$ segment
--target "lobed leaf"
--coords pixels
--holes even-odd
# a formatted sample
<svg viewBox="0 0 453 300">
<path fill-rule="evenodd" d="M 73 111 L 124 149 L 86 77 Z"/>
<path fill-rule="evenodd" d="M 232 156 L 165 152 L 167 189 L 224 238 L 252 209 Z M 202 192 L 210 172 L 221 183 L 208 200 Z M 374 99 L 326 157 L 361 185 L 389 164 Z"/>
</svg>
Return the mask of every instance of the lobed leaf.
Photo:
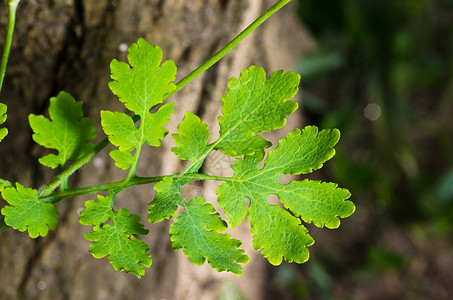
<svg viewBox="0 0 453 300">
<path fill-rule="evenodd" d="M 180 193 L 180 189 L 181 185 L 180 182 L 173 180 L 167 177 L 160 182 L 154 185 L 154 189 L 158 192 L 154 198 L 154 200 L 149 204 L 150 208 L 148 211 L 148 219 L 150 223 L 154 223 L 162 221 L 164 219 L 170 219 L 176 212 L 179 205 L 183 205 L 184 201 Z"/>
<path fill-rule="evenodd" d="M 129 210 L 123 209 L 114 212 L 112 205 L 112 199 L 109 197 L 98 196 L 96 201 L 90 200 L 85 203 L 85 208 L 81 213 L 79 221 L 82 225 L 93 225 L 93 231 L 84 235 L 86 239 L 93 242 L 89 244 L 91 254 L 96 258 L 101 258 L 109 255 L 109 260 L 114 268 L 118 271 L 124 270 L 134 274 L 140 278 L 144 273 L 144 267 L 150 267 L 152 262 L 151 255 L 146 253 L 151 249 L 143 241 L 134 237 L 133 235 L 145 235 L 149 232 L 139 223 L 140 219 L 139 215 L 130 214 Z M 112 224 L 106 224 L 109 220 Z"/>
<path fill-rule="evenodd" d="M 237 248 L 241 246 L 242 242 L 235 239 L 231 239 L 231 235 L 218 233 L 218 231 L 225 231 L 227 227 L 226 223 L 220 218 L 218 213 L 215 213 L 214 207 L 210 204 L 205 204 L 205 199 L 201 197 L 192 198 L 190 202 L 184 205 L 185 212 L 181 214 L 175 219 L 175 223 L 171 225 L 170 234 L 174 250 L 182 249 L 191 262 L 197 265 L 202 265 L 207 258 L 209 264 L 218 271 L 229 271 L 235 274 L 242 275 L 242 268 L 239 263 L 248 263 L 248 257 L 244 254 L 244 250 Z"/>
<path fill-rule="evenodd" d="M 7 111 L 7 107 L 5 104 L 1 103 L 0 104 L 0 124 L 2 124 L 6 121 L 7 117 L 6 113 Z M 0 140 L 1 142 L 4 138 L 8 133 L 8 132 L 7 128 L 0 128 Z"/>
<path fill-rule="evenodd" d="M 238 274 L 242 274 L 242 267 L 238 264 L 248 262 L 248 257 L 244 254 L 244 250 L 238 249 L 242 242 L 231 238 L 230 234 L 223 234 L 218 232 L 227 230 L 227 224 L 221 220 L 218 214 L 214 214 L 214 209 L 211 204 L 205 204 L 205 199 L 200 197 L 194 198 L 188 204 L 184 201 L 181 195 L 181 185 L 185 183 L 177 180 L 166 178 L 153 187 L 158 193 L 150 204 L 148 218 L 151 223 L 159 222 L 165 218 L 169 219 L 176 213 L 178 206 L 184 207 L 185 212 L 180 214 L 172 225 L 170 230 L 170 234 L 174 250 L 182 249 L 191 262 L 201 266 L 207 259 L 210 265 L 220 271 L 228 271 Z"/>
<path fill-rule="evenodd" d="M 286 185 L 280 184 L 278 179 L 281 174 L 295 174 L 308 173 L 318 168 L 334 154 L 333 146 L 337 143 L 340 133 L 336 130 L 323 130 L 318 134 L 317 128 L 313 126 L 307 126 L 302 132 L 298 129 L 288 134 L 286 138 L 281 139 L 277 148 L 269 153 L 262 169 L 258 167 L 264 156 L 263 151 L 242 158 L 238 158 L 233 166 L 234 176 L 221 185 L 217 190 L 219 205 L 225 208 L 225 213 L 229 222 L 234 229 L 245 217 L 247 210 L 244 199 L 250 199 L 248 214 L 252 228 L 254 249 L 262 249 L 263 256 L 267 257 L 272 264 L 279 264 L 283 258 L 289 261 L 303 262 L 308 259 L 308 251 L 304 248 L 311 245 L 314 241 L 308 236 L 307 231 L 296 217 L 300 217 L 307 222 L 312 222 L 319 227 L 337 228 L 340 223 L 339 219 L 351 215 L 355 209 L 353 203 L 345 200 L 350 197 L 350 193 L 345 189 L 337 188 L 337 184 L 306 180 L 302 181 L 293 181 Z M 276 195 L 293 216 L 278 206 L 267 204 L 267 198 L 272 194 Z"/>
<path fill-rule="evenodd" d="M 44 147 L 57 150 L 58 154 L 49 154 L 39 159 L 39 162 L 45 166 L 55 168 L 59 165 L 64 166 L 67 161 L 71 159 L 76 160 L 79 158 L 95 145 L 86 142 L 96 137 L 94 124 L 89 118 L 83 117 L 82 106 L 82 102 L 76 102 L 74 98 L 69 94 L 65 92 L 60 92 L 57 96 L 50 99 L 50 103 L 49 112 L 50 120 L 41 115 L 30 114 L 29 119 L 30 125 L 34 132 L 32 137 L 35 142 Z"/>
<path fill-rule="evenodd" d="M 159 47 L 150 45 L 143 39 L 139 39 L 137 44 L 132 44 L 128 53 L 129 64 L 113 60 L 111 64 L 111 76 L 113 80 L 108 84 L 111 90 L 127 108 L 140 117 L 141 121 L 138 127 L 134 124 L 133 118 L 120 112 L 101 111 L 101 124 L 111 143 L 119 148 L 109 154 L 115 161 L 116 166 L 122 169 L 128 169 L 136 162 L 140 151 L 132 155 L 130 152 L 135 149 L 140 150 L 144 143 L 156 147 L 160 146 L 160 142 L 169 131 L 163 128 L 167 123 L 174 109 L 174 103 L 169 103 L 164 105 L 156 112 L 152 114 L 150 110 L 163 102 L 166 94 L 172 92 L 175 88 L 175 83 L 176 67 L 173 61 L 168 60 L 161 64 L 162 58 L 162 52 Z"/>
<path fill-rule="evenodd" d="M 120 62 L 115 59 L 111 62 L 111 78 L 114 80 L 109 83 L 111 91 L 118 96 L 120 101 L 124 103 L 127 109 L 142 117 L 146 115 L 150 109 L 163 102 L 165 95 L 173 91 L 176 87 L 174 83 L 176 72 L 176 67 L 173 61 L 167 60 L 160 66 L 162 59 L 162 50 L 157 46 L 151 45 L 142 38 L 140 38 L 137 43 L 132 44 L 129 48 L 127 57 L 130 65 Z"/>
<path fill-rule="evenodd" d="M 2 197 L 10 206 L 6 206 L 1 209 L 1 213 L 5 216 L 5 223 L 13 228 L 23 232 L 27 230 L 30 237 L 35 238 L 39 236 L 46 236 L 49 229 L 56 230 L 58 213 L 53 204 L 45 202 L 39 199 L 37 190 L 23 187 L 20 183 L 16 183 L 16 188 L 11 187 L 5 188 L 2 192 Z"/>
<path fill-rule="evenodd" d="M 222 99 L 223 103 L 222 112 L 224 116 L 219 117 L 220 131 L 220 138 L 216 148 L 225 154 L 232 157 L 252 154 L 270 146 L 270 142 L 255 134 L 277 129 L 283 127 L 286 123 L 286 117 L 295 111 L 298 105 L 295 101 L 284 101 L 295 96 L 297 92 L 300 79 L 300 75 L 292 72 L 287 72 L 279 71 L 272 73 L 266 83 L 266 73 L 262 67 L 253 66 L 248 69 L 242 71 L 240 75 L 239 79 L 233 77 L 228 84 L 228 93 L 223 95 Z"/>
<path fill-rule="evenodd" d="M 2 192 L 4 188 L 13 187 L 12 183 L 6 180 L 0 178 L 0 192 Z"/>
<path fill-rule="evenodd" d="M 191 166 L 186 172 L 197 172 L 203 163 L 203 159 L 199 159 L 210 149 L 207 143 L 210 136 L 208 127 L 205 123 L 201 121 L 199 117 L 190 112 L 187 112 L 181 124 L 178 125 L 178 133 L 173 135 L 177 147 L 173 147 L 171 150 L 183 160 L 188 160 L 191 162 Z"/>
</svg>

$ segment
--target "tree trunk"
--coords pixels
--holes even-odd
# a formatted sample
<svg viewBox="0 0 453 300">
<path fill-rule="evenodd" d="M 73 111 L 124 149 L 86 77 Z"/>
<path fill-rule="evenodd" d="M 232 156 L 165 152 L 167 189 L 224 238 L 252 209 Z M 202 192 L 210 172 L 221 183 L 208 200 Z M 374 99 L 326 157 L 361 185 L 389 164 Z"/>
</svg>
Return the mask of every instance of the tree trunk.
<svg viewBox="0 0 453 300">
<path fill-rule="evenodd" d="M 177 81 L 182 78 L 230 40 L 276 1 L 256 0 L 229 1 L 225 0 L 111 0 L 45 0 L 41 1 L 22 1 L 18 8 L 17 23 L 10 60 L 0 102 L 8 105 L 8 135 L 0 145 L 0 177 L 36 188 L 48 181 L 56 173 L 37 164 L 37 160 L 46 151 L 32 142 L 27 116 L 31 113 L 39 114 L 46 111 L 49 99 L 63 89 L 84 102 L 83 109 L 97 124 L 98 141 L 104 137 L 100 125 L 100 109 L 125 110 L 123 106 L 109 90 L 107 85 L 110 79 L 109 63 L 114 58 L 126 62 L 126 53 L 122 46 L 136 42 L 140 36 L 163 49 L 165 59 L 173 59 L 178 67 Z M 150 233 L 144 240 L 151 248 L 153 264 L 140 280 L 128 273 L 114 271 L 107 259 L 95 259 L 88 253 L 88 243 L 82 236 L 91 229 L 78 223 L 78 214 L 85 200 L 94 199 L 93 195 L 64 200 L 57 204 L 60 215 L 58 228 L 44 238 L 30 239 L 27 234 L 9 229 L 1 233 L 0 255 L 1 289 L 0 299 L 216 299 L 236 291 L 251 299 L 262 299 L 266 261 L 251 247 L 251 238 L 246 222 L 230 233 L 244 242 L 244 248 L 251 261 L 244 267 L 244 275 L 240 277 L 227 273 L 218 273 L 206 263 L 201 268 L 191 264 L 181 251 L 176 252 L 172 250 L 168 232 L 170 221 L 150 225 L 146 218 L 147 205 L 155 194 L 151 185 L 130 188 L 119 194 L 115 205 L 126 208 L 139 215 Z M 173 133 L 187 110 L 194 112 L 209 125 L 213 137 L 218 131 L 217 118 L 221 112 L 221 96 L 226 90 L 227 80 L 252 64 L 262 65 L 269 74 L 278 69 L 295 70 L 294 61 L 304 51 L 314 46 L 293 18 L 293 8 L 287 7 L 274 16 L 217 64 L 171 98 L 177 104 L 171 123 L 165 127 Z M 160 148 L 150 148 L 143 151 L 137 173 L 142 176 L 154 176 L 179 172 L 185 167 L 170 150 L 174 142 L 169 134 Z M 104 150 L 70 179 L 73 188 L 122 180 L 126 174 L 115 167 L 108 155 L 108 151 Z M 214 152 L 207 160 L 204 172 L 227 175 L 230 160 Z M 209 201 L 215 202 L 216 183 L 193 185 L 184 190 L 186 197 L 202 195 Z M 296 115 L 289 120 L 287 129 L 266 136 L 275 141 L 295 127 L 300 127 L 300 118 Z M 0 2 L 0 37 L 5 36 L 7 19 L 7 0 Z"/>
</svg>

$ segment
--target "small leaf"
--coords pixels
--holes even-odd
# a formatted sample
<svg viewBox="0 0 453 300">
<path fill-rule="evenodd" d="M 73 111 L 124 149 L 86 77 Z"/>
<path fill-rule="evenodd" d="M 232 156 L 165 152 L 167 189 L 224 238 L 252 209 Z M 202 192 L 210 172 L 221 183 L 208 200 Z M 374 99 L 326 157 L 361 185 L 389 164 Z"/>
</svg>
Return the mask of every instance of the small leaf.
<svg viewBox="0 0 453 300">
<path fill-rule="evenodd" d="M 248 69 L 242 71 L 240 75 L 239 80 L 233 77 L 228 84 L 228 93 L 222 96 L 223 106 L 222 110 L 223 116 L 219 117 L 220 131 L 220 141 L 215 148 L 231 157 L 251 154 L 268 147 L 272 144 L 255 133 L 265 132 L 283 127 L 286 123 L 286 117 L 295 111 L 298 105 L 295 101 L 284 101 L 295 96 L 297 92 L 300 79 L 300 77 L 297 73 L 279 71 L 272 73 L 266 83 L 266 73 L 262 67 L 253 66 Z"/>
<path fill-rule="evenodd" d="M 118 149 L 114 149 L 116 150 L 112 150 L 109 154 L 115 162 L 115 166 L 123 170 L 125 170 L 129 168 L 134 162 L 135 158 L 135 154 L 133 155 L 129 152 L 123 152 Z"/>
<path fill-rule="evenodd" d="M 7 111 L 7 106 L 4 104 L 0 103 L 0 124 L 2 124 L 6 121 L 7 117 L 6 113 Z M 0 140 L 1 142 L 4 138 L 8 133 L 8 132 L 7 128 L 0 128 Z"/>
<path fill-rule="evenodd" d="M 83 117 L 82 106 L 82 102 L 76 102 L 74 98 L 69 94 L 65 92 L 60 92 L 57 97 L 50 98 L 50 103 L 49 112 L 50 120 L 41 115 L 30 114 L 29 119 L 30 125 L 34 132 L 33 136 L 33 140 L 43 147 L 57 150 L 59 154 L 49 154 L 39 159 L 40 163 L 51 168 L 55 168 L 59 165 L 63 166 L 69 159 L 76 160 L 93 147 L 93 144 L 86 142 L 96 137 L 94 124 L 89 118 Z"/>
<path fill-rule="evenodd" d="M 218 271 L 229 271 L 238 275 L 242 275 L 242 268 L 239 263 L 248 263 L 248 257 L 244 254 L 244 250 L 238 249 L 242 242 L 235 239 L 231 239 L 231 235 L 218 233 L 218 231 L 225 231 L 227 227 L 226 223 L 221 220 L 211 204 L 205 204 L 205 199 L 200 197 L 192 199 L 190 202 L 184 205 L 185 212 L 175 219 L 175 223 L 171 225 L 170 234 L 174 250 L 182 249 L 188 257 L 190 261 L 198 265 L 202 265 L 207 258 L 209 264 Z"/>
<path fill-rule="evenodd" d="M 4 188 L 13 187 L 12 183 L 6 180 L 0 178 L 0 192 L 3 191 Z"/>
<path fill-rule="evenodd" d="M 184 201 L 180 193 L 181 184 L 178 182 L 166 177 L 159 183 L 155 184 L 154 189 L 158 192 L 150 204 L 150 208 L 148 211 L 148 219 L 150 223 L 154 223 L 162 221 L 164 218 L 169 219 L 175 214 L 178 207 L 178 205 L 183 205 Z"/>
<path fill-rule="evenodd" d="M 127 209 L 121 209 L 115 212 L 112 208 L 112 199 L 109 197 L 98 196 L 96 201 L 90 200 L 85 203 L 85 208 L 81 213 L 79 222 L 84 225 L 93 225 L 93 231 L 84 235 L 86 239 L 95 243 L 90 243 L 90 252 L 96 258 L 100 258 L 109 255 L 109 260 L 114 268 L 118 271 L 124 270 L 134 274 L 140 278 L 145 272 L 143 267 L 150 267 L 152 262 L 151 257 L 147 252 L 151 249 L 142 241 L 132 235 L 144 235 L 148 233 L 142 224 L 138 223 L 141 218 L 137 215 L 131 214 Z M 110 220 L 113 224 L 105 224 Z"/>
<path fill-rule="evenodd" d="M 11 205 L 2 208 L 1 212 L 5 217 L 5 223 L 13 228 L 23 232 L 27 230 L 30 237 L 35 238 L 39 236 L 47 236 L 49 228 L 52 230 L 56 230 L 58 213 L 53 204 L 44 202 L 39 199 L 37 190 L 29 188 L 25 188 L 17 182 L 16 184 L 17 189 L 12 187 L 5 188 L 2 192 L 2 196 L 6 202 Z"/>
<path fill-rule="evenodd" d="M 186 172 L 197 172 L 203 163 L 203 159 L 198 159 L 209 150 L 207 143 L 210 136 L 208 126 L 198 118 L 199 117 L 190 112 L 187 112 L 181 124 L 178 125 L 178 134 L 173 134 L 173 137 L 177 146 L 170 149 L 183 160 L 190 160 L 192 167 Z"/>
<path fill-rule="evenodd" d="M 131 117 L 121 112 L 101 111 L 102 128 L 103 127 L 105 132 L 108 136 L 111 143 L 119 148 L 121 152 L 131 151 L 136 148 L 139 141 L 137 135 L 138 131 Z"/>
</svg>

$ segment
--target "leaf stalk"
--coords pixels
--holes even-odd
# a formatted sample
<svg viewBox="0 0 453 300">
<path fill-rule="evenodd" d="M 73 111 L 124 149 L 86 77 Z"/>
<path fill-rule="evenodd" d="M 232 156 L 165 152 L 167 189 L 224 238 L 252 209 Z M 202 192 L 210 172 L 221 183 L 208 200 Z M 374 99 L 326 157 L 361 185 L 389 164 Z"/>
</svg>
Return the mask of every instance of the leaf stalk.
<svg viewBox="0 0 453 300">
<path fill-rule="evenodd" d="M 8 3 L 9 7 L 9 11 L 7 32 L 6 36 L 4 49 L 0 66 L 0 91 L 1 93 L 4 78 L 5 76 L 7 64 L 12 43 L 13 35 L 15 24 L 16 13 L 17 7 L 20 1 L 21 0 L 9 0 Z"/>
</svg>

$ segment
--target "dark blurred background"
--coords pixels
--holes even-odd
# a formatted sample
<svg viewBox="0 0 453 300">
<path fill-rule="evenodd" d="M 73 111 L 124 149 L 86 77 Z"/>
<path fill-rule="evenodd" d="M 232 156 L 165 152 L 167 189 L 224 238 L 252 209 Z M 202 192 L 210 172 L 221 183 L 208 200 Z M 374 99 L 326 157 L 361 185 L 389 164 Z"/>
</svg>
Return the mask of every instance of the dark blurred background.
<svg viewBox="0 0 453 300">
<path fill-rule="evenodd" d="M 327 164 L 326 177 L 351 191 L 357 210 L 351 217 L 343 220 L 339 230 L 328 231 L 309 228 L 318 241 L 311 248 L 311 259 L 304 265 L 287 264 L 274 268 L 276 272 L 271 279 L 270 295 L 285 299 L 453 299 L 453 54 L 453 0 L 298 0 L 298 16 L 317 42 L 316 50 L 299 60 L 299 70 L 302 77 L 302 110 L 307 122 L 325 128 L 337 127 L 343 133 L 334 159 Z"/>
</svg>

